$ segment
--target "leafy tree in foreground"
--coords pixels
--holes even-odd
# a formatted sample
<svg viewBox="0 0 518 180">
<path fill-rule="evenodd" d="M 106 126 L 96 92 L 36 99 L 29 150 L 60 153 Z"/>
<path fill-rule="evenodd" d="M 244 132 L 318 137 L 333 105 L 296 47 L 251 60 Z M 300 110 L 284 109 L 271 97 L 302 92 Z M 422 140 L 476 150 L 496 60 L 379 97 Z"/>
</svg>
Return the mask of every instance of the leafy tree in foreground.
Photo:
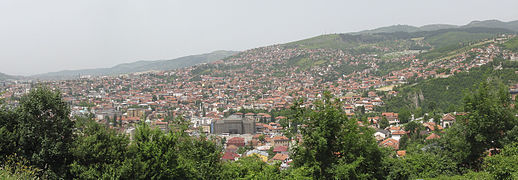
<svg viewBox="0 0 518 180">
<path fill-rule="evenodd" d="M 504 145 L 502 141 L 507 135 L 510 130 L 518 124 L 511 108 L 510 107 L 510 96 L 507 87 L 499 83 L 496 88 L 492 88 L 489 83 L 482 83 L 479 87 L 478 91 L 466 97 L 465 102 L 465 110 L 468 114 L 465 121 L 460 123 L 465 123 L 466 129 L 466 142 L 470 144 L 470 153 L 465 162 L 474 167 L 480 166 L 480 157 L 482 157 L 485 151 L 489 150 L 491 148 L 503 148 Z"/>
<path fill-rule="evenodd" d="M 280 171 L 278 165 L 270 165 L 262 161 L 259 157 L 255 156 L 251 156 L 249 157 L 241 157 L 238 161 L 225 163 L 223 165 L 223 170 L 221 173 L 221 179 L 273 179 L 271 180 L 280 179 L 285 179 L 280 176 Z"/>
<path fill-rule="evenodd" d="M 71 152 L 73 155 L 73 162 L 70 166 L 70 170 L 73 178 L 86 179 L 118 179 L 122 177 L 120 169 L 127 155 L 127 148 L 129 144 L 129 138 L 124 135 L 106 127 L 92 120 L 84 118 L 78 118 L 77 121 L 86 121 L 84 126 L 81 127 L 82 130 L 78 132 L 78 136 L 73 145 Z"/>
<path fill-rule="evenodd" d="M 512 144 L 506 145 L 500 154 L 493 156 L 485 158 L 484 167 L 485 165 L 485 171 L 489 172 L 495 179 L 518 179 L 518 142 Z"/>
<path fill-rule="evenodd" d="M 53 92 L 49 89 L 45 87 L 39 87 L 32 90 L 26 95 L 21 98 L 20 102 L 20 106 L 16 108 L 17 124 L 19 154 L 29 161 L 32 166 L 43 170 L 45 176 L 51 179 L 65 176 L 67 171 L 67 165 L 71 158 L 69 151 L 74 139 L 73 132 L 72 134 L 74 124 L 69 117 L 70 111 L 68 105 L 63 101 L 59 92 Z"/>
<path fill-rule="evenodd" d="M 295 117 L 294 121 L 299 121 L 303 128 L 301 128 L 302 142 L 294 148 L 292 156 L 294 161 L 293 168 L 303 168 L 309 171 L 313 178 L 317 179 L 344 178 L 382 178 L 381 164 L 382 154 L 372 134 L 373 132 L 363 127 L 359 127 L 356 121 L 347 117 L 340 107 L 339 100 L 333 99 L 330 94 L 326 92 L 322 101 L 315 102 L 314 110 L 310 110 L 303 116 L 299 117 Z"/>
</svg>

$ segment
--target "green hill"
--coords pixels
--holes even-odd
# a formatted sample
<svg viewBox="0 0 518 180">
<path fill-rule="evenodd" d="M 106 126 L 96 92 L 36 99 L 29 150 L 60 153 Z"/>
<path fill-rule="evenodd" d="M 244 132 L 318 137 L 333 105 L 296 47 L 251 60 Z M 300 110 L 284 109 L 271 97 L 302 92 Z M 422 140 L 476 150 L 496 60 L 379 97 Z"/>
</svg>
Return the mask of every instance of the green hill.
<svg viewBox="0 0 518 180">
<path fill-rule="evenodd" d="M 518 37 L 514 37 L 516 38 L 511 39 L 503 44 L 503 48 L 504 47 L 509 50 L 516 52 L 518 52 Z"/>
<path fill-rule="evenodd" d="M 504 22 L 497 20 L 486 20 L 484 21 L 473 21 L 470 23 L 464 26 L 462 26 L 463 28 L 476 27 L 499 28 L 512 30 L 518 32 L 518 20 L 516 21 Z"/>
<path fill-rule="evenodd" d="M 15 79 L 19 79 L 17 77 L 9 75 L 2 73 L 0 73 L 0 80 Z"/>
<path fill-rule="evenodd" d="M 389 99 L 385 102 L 386 104 L 387 111 L 398 111 L 402 108 L 407 108 L 412 109 L 421 108 L 426 112 L 430 112 L 434 110 L 446 110 L 457 109 L 463 102 L 464 95 L 477 88 L 476 86 L 482 82 L 486 81 L 493 82 L 500 81 L 510 85 L 511 84 L 518 83 L 518 74 L 516 74 L 518 67 L 512 62 L 500 60 L 496 60 L 478 68 L 474 68 L 467 72 L 461 72 L 447 78 L 435 78 L 423 81 L 416 84 L 406 85 L 395 89 L 399 92 L 398 96 Z M 500 65 L 502 63 L 504 68 L 501 70 L 495 70 L 495 67 Z"/>
<path fill-rule="evenodd" d="M 363 53 L 383 55 L 389 53 L 406 50 L 424 50 L 429 52 L 422 53 L 419 57 L 422 59 L 431 60 L 440 58 L 449 55 L 450 51 L 454 53 L 461 48 L 489 39 L 496 37 L 501 34 L 508 33 L 516 33 L 508 29 L 480 27 L 467 27 L 463 28 L 454 28 L 429 31 L 403 32 L 404 31 L 386 33 L 334 34 L 323 35 L 311 38 L 284 44 L 285 47 L 293 47 L 314 49 L 321 48 L 339 49 L 353 53 Z M 430 26 L 425 28 L 432 29 L 441 26 L 435 24 L 436 27 Z"/>
<path fill-rule="evenodd" d="M 186 56 L 170 60 L 144 61 L 139 61 L 137 62 L 120 64 L 110 68 L 85 69 L 81 70 L 68 70 L 35 75 L 31 78 L 46 79 L 71 79 L 79 77 L 81 75 L 91 75 L 95 76 L 114 75 L 126 74 L 130 73 L 141 72 L 156 70 L 160 71 L 171 70 L 179 68 L 187 67 L 202 63 L 207 63 L 226 58 L 237 53 L 236 51 L 215 51 L 215 52 L 197 55 Z"/>
<path fill-rule="evenodd" d="M 498 20 L 486 20 L 484 21 L 473 21 L 465 25 L 461 26 L 445 24 L 434 24 L 426 25 L 419 27 L 407 25 L 395 25 L 384 27 L 382 27 L 370 30 L 366 30 L 358 32 L 350 33 L 351 34 L 371 34 L 382 33 L 405 32 L 413 32 L 428 31 L 432 31 L 444 29 L 467 28 L 479 27 L 486 28 L 497 28 L 510 30 L 518 32 L 518 21 L 503 22 Z"/>
</svg>

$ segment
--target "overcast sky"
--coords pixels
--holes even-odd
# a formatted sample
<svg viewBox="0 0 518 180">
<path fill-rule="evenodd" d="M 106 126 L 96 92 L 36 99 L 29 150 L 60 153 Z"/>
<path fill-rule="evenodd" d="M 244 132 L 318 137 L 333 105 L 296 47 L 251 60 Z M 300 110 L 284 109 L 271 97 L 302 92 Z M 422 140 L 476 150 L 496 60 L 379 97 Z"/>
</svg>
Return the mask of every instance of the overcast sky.
<svg viewBox="0 0 518 180">
<path fill-rule="evenodd" d="M 168 59 L 218 50 L 244 50 L 257 47 L 293 41 L 323 34 L 358 31 L 396 24 L 421 25 L 439 23 L 462 25 L 474 20 L 498 19 L 504 21 L 518 20 L 518 0 L 426 0 L 360 0 L 356 1 L 338 0 L 203 0 L 75 0 L 0 0 L 0 72 L 16 75 L 29 75 L 60 70 L 108 67 L 121 63 L 148 60 Z"/>
</svg>

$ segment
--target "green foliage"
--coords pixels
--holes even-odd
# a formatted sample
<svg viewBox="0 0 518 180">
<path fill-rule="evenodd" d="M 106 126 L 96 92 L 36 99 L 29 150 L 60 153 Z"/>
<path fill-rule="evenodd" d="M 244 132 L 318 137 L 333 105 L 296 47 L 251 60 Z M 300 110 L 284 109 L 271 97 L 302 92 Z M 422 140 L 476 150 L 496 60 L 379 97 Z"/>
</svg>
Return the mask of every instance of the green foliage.
<svg viewBox="0 0 518 180">
<path fill-rule="evenodd" d="M 518 37 L 514 37 L 503 44 L 503 48 L 504 46 L 505 48 L 510 50 L 514 52 L 518 52 Z"/>
<path fill-rule="evenodd" d="M 482 156 L 485 151 L 491 148 L 502 148 L 504 144 L 503 144 L 502 140 L 511 129 L 518 124 L 513 112 L 510 107 L 510 96 L 508 92 L 508 88 L 500 83 L 496 88 L 491 88 L 489 83 L 482 83 L 476 92 L 466 97 L 464 110 L 468 112 L 466 124 L 467 129 L 466 136 L 466 141 L 471 144 L 471 152 L 468 158 L 468 163 L 477 166 L 479 158 Z"/>
<path fill-rule="evenodd" d="M 511 144 L 507 145 L 503 148 L 501 153 L 497 155 L 485 158 L 484 166 L 486 171 L 496 179 L 518 179 L 518 142 Z"/>
<path fill-rule="evenodd" d="M 379 123 L 379 127 L 380 129 L 384 129 L 388 127 L 389 127 L 390 123 L 389 125 L 389 122 L 386 117 L 382 117 L 382 118 Z"/>
<path fill-rule="evenodd" d="M 436 178 L 430 178 L 430 180 L 467 180 L 471 179 L 482 180 L 490 180 L 495 179 L 488 173 L 483 171 L 477 172 L 469 171 L 471 172 L 464 173 L 466 174 L 452 176 L 444 175 L 440 176 Z"/>
<path fill-rule="evenodd" d="M 127 154 L 127 147 L 129 144 L 129 138 L 124 135 L 117 132 L 93 121 L 88 119 L 79 119 L 76 121 L 86 121 L 85 124 L 78 133 L 79 134 L 70 151 L 73 155 L 73 162 L 70 166 L 70 171 L 74 178 L 85 179 L 102 179 L 121 178 L 121 173 L 118 169 L 118 167 L 122 166 Z"/>
<path fill-rule="evenodd" d="M 429 42 L 434 48 L 430 51 L 426 53 L 419 55 L 419 58 L 424 59 L 429 59 L 429 60 L 438 58 L 449 54 L 449 52 L 462 48 L 472 43 L 480 41 L 486 39 L 491 38 L 497 36 L 491 32 L 476 32 L 462 31 L 456 30 L 454 31 L 449 31 L 435 35 L 430 36 L 425 38 L 425 41 Z"/>
<path fill-rule="evenodd" d="M 259 157 L 255 156 L 251 156 L 247 157 L 244 157 L 235 162 L 231 162 L 223 164 L 223 170 L 221 173 L 221 178 L 224 179 L 273 179 L 271 180 L 280 179 L 284 179 L 279 175 L 281 174 L 279 168 L 278 164 L 276 165 L 270 165 L 262 161 Z"/>
<path fill-rule="evenodd" d="M 399 159 L 393 158 L 389 158 L 387 161 L 389 165 L 387 166 L 389 173 L 386 179 L 405 179 L 430 178 L 437 177 L 441 175 L 447 175 L 451 176 L 457 174 L 458 174 L 456 164 L 456 163 L 446 157 L 443 157 L 436 154 L 424 152 L 420 152 L 416 153 L 407 154 L 406 156 Z"/>
<path fill-rule="evenodd" d="M 400 121 L 400 123 L 405 124 L 403 123 L 407 123 L 410 120 L 411 116 L 411 114 L 409 110 L 408 109 L 404 109 L 400 111 L 398 115 L 398 117 Z"/>
<path fill-rule="evenodd" d="M 407 108 L 414 111 L 419 108 L 421 108 L 426 112 L 439 111 L 453 109 L 460 111 L 462 110 L 454 107 L 462 107 L 463 103 L 463 96 L 460 95 L 476 90 L 478 84 L 486 81 L 493 82 L 502 81 L 500 82 L 511 83 L 515 82 L 518 78 L 518 74 L 515 74 L 516 68 L 508 68 L 501 70 L 494 70 L 494 67 L 500 64 L 501 60 L 495 60 L 494 62 L 477 68 L 473 68 L 468 72 L 458 73 L 447 78 L 436 78 L 424 81 L 414 85 L 406 85 L 395 90 L 399 91 L 398 96 L 388 99 L 385 103 L 386 111 L 398 111 L 401 109 Z M 424 99 L 420 100 L 420 96 L 424 97 Z"/>
<path fill-rule="evenodd" d="M 382 176 L 379 169 L 381 160 L 381 153 L 373 136 L 372 131 L 358 126 L 355 119 L 348 119 L 344 112 L 340 110 L 339 100 L 333 99 L 330 94 L 326 92 L 322 101 L 316 101 L 314 110 L 306 109 L 300 109 L 296 111 L 300 113 L 291 120 L 306 125 L 301 129 L 302 139 L 302 144 L 294 148 L 292 156 L 295 168 L 306 168 L 315 179 L 326 179 L 334 177 L 341 178 L 381 178 Z M 301 108 L 296 103 L 293 108 Z"/>
<path fill-rule="evenodd" d="M 6 159 L 1 163 L 0 168 L 0 179 L 14 180 L 17 179 L 39 179 L 37 175 L 40 173 L 41 169 L 38 169 L 28 165 L 30 163 L 25 159 L 15 154 L 6 157 Z"/>
<path fill-rule="evenodd" d="M 68 150 L 71 146 L 73 141 L 73 123 L 69 117 L 70 111 L 68 106 L 62 99 L 59 92 L 53 92 L 45 87 L 40 87 L 32 90 L 20 100 L 20 106 L 16 108 L 16 112 L 18 121 L 17 128 L 19 139 L 18 143 L 20 151 L 19 154 L 29 161 L 32 166 L 43 170 L 45 176 L 52 178 L 64 175 L 67 170 L 66 168 L 70 155 Z"/>
</svg>

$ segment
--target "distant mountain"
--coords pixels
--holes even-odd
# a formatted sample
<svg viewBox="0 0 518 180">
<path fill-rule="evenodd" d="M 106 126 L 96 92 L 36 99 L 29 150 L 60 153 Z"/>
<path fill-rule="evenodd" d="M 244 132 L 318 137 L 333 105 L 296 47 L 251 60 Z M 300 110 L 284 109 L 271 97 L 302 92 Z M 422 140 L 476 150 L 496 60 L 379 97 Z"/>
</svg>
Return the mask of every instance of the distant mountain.
<svg viewBox="0 0 518 180">
<path fill-rule="evenodd" d="M 0 73 L 0 80 L 16 79 L 18 79 L 18 77 L 9 75 L 2 73 Z"/>
<path fill-rule="evenodd" d="M 470 23 L 462 27 L 466 28 L 469 27 L 479 27 L 498 28 L 507 29 L 512 30 L 518 32 L 518 20 L 514 21 L 507 22 L 503 22 L 498 20 L 487 20 L 483 21 L 473 21 Z"/>
<path fill-rule="evenodd" d="M 442 24 L 430 24 L 432 25 L 427 25 L 419 27 L 407 25 L 395 25 L 384 27 L 374 29 L 370 30 L 364 30 L 364 31 L 349 33 L 352 34 L 356 34 L 354 35 L 363 34 L 369 34 L 384 33 L 405 32 L 413 32 L 428 31 L 432 31 L 444 29 L 458 28 L 459 26 L 454 25 Z"/>
<path fill-rule="evenodd" d="M 419 28 L 414 26 L 406 25 L 391 25 L 393 26 L 382 27 L 370 30 L 366 30 L 358 32 L 350 33 L 351 34 L 370 34 L 383 33 L 402 32 L 414 32 L 419 31 Z"/>
<path fill-rule="evenodd" d="M 437 30 L 446 29 L 458 28 L 458 26 L 457 25 L 441 24 L 429 24 L 431 25 L 426 25 L 419 27 L 419 31 L 433 31 Z"/>
<path fill-rule="evenodd" d="M 191 66 L 202 63 L 207 63 L 226 58 L 237 53 L 236 51 L 217 51 L 213 52 L 204 54 L 187 56 L 169 60 L 143 61 L 136 61 L 138 62 L 120 64 L 110 68 L 85 69 L 79 70 L 67 70 L 63 71 L 40 74 L 32 76 L 32 78 L 43 79 L 72 79 L 77 78 L 82 75 L 102 76 L 107 75 L 116 75 L 156 70 L 160 71 L 171 70 Z"/>
<path fill-rule="evenodd" d="M 463 28 L 483 27 L 484 28 L 497 28 L 510 30 L 518 32 L 518 21 L 503 22 L 498 20 L 486 20 L 484 21 L 473 21 L 466 25 L 461 26 L 444 24 L 436 24 L 426 25 L 419 27 L 407 25 L 395 25 L 384 27 L 382 27 L 370 30 L 364 30 L 364 31 L 349 33 L 352 34 L 371 34 L 382 33 L 405 32 L 413 32 L 428 31 L 432 31 L 444 29 Z"/>
</svg>

